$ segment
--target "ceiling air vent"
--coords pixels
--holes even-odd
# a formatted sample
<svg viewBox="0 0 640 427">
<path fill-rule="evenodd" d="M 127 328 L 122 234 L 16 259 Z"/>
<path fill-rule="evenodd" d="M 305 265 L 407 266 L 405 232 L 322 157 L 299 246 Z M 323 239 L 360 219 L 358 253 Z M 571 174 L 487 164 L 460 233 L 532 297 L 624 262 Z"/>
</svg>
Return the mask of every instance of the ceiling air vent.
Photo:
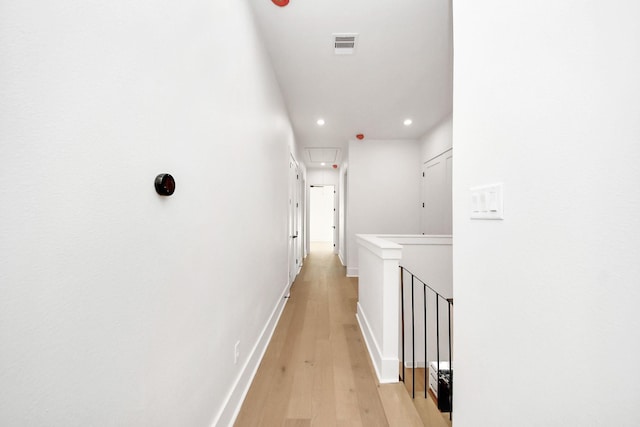
<svg viewBox="0 0 640 427">
<path fill-rule="evenodd" d="M 333 34 L 334 47 L 336 55 L 345 54 L 354 54 L 356 41 L 358 34 L 354 33 L 343 33 L 341 34 Z"/>
</svg>

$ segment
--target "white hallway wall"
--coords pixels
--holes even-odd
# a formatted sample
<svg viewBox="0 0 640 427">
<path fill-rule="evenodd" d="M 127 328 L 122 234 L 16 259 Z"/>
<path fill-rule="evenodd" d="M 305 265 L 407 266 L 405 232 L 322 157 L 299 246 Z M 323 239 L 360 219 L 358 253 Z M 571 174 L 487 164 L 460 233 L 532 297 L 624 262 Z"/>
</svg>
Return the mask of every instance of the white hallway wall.
<svg viewBox="0 0 640 427">
<path fill-rule="evenodd" d="M 320 169 L 317 168 L 313 169 L 307 169 L 307 186 L 312 185 L 334 185 L 337 192 L 339 181 L 339 174 L 338 169 L 329 168 L 325 169 Z"/>
<path fill-rule="evenodd" d="M 455 155 L 454 180 L 454 273 L 456 377 L 455 389 L 456 427 L 543 426 L 640 426 L 640 225 L 640 53 L 640 2 L 617 0 L 610 2 L 557 1 L 517 2 L 462 0 L 454 2 L 455 53 L 453 130 Z M 504 182 L 505 221 L 470 221 L 470 186 Z"/>
<path fill-rule="evenodd" d="M 417 234 L 419 230 L 420 168 L 420 146 L 416 140 L 349 140 L 349 159 L 347 188 L 347 275 L 358 275 L 358 246 L 355 238 L 355 234 Z"/>
<path fill-rule="evenodd" d="M 247 357 L 287 286 L 287 165 L 293 134 L 272 72 L 246 3 L 192 0 L 176 3 L 121 1 L 105 3 L 53 0 L 34 6 L 27 2 L 4 2 L 0 19 L 0 177 L 5 184 L 0 190 L 0 425 L 59 426 L 115 425 L 208 426 L 216 419 L 236 381 L 246 386 L 246 377 L 240 377 Z M 154 194 L 153 179 L 160 172 L 171 172 L 177 180 L 177 192 L 168 199 Z M 233 345 L 241 340 L 239 365 L 233 364 Z M 223 424 L 232 416 L 233 407 L 222 415 Z"/>
</svg>

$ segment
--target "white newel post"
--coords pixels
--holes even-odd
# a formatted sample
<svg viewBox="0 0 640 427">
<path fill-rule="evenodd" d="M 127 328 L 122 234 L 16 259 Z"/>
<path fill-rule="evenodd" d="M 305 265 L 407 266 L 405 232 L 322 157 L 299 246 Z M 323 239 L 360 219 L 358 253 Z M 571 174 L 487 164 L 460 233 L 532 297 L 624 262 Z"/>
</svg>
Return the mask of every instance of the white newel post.
<svg viewBox="0 0 640 427">
<path fill-rule="evenodd" d="M 380 383 L 398 382 L 399 372 L 399 356 L 400 284 L 399 261 L 402 255 L 402 245 L 370 235 L 356 235 L 359 248 L 359 287 L 358 292 L 359 298 L 356 315 Z"/>
</svg>

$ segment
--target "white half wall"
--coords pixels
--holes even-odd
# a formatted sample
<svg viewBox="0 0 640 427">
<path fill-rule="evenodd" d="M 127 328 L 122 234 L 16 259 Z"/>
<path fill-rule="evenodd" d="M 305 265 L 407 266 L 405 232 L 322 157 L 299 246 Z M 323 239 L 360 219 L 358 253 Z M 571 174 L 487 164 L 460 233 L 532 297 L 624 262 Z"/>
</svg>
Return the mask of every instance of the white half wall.
<svg viewBox="0 0 640 427">
<path fill-rule="evenodd" d="M 347 274 L 353 276 L 358 275 L 358 248 L 355 237 L 356 234 L 417 234 L 419 230 L 420 170 L 420 146 L 416 140 L 354 140 L 349 142 L 349 155 L 347 199 Z"/>
<path fill-rule="evenodd" d="M 377 238 L 387 242 L 392 242 L 401 246 L 401 257 L 398 264 L 405 268 L 403 277 L 405 344 L 404 358 L 406 366 L 411 366 L 415 356 L 416 366 L 426 367 L 425 360 L 436 361 L 439 357 L 441 361 L 449 361 L 449 322 L 448 299 L 453 297 L 452 282 L 452 237 L 448 235 L 378 235 Z M 425 314 L 424 307 L 426 302 L 427 310 L 427 348 L 425 353 Z M 359 283 L 363 281 L 364 267 L 360 258 Z M 440 343 L 439 354 L 437 342 L 438 327 L 439 325 Z M 411 274 L 415 275 L 412 295 L 412 279 Z M 435 291 L 442 296 L 437 298 Z M 424 287 L 425 282 L 429 288 Z M 415 342 L 415 354 L 413 350 Z"/>
<path fill-rule="evenodd" d="M 188 0 L 181 2 L 95 2 L 52 0 L 34 5 L 29 2 L 3 2 L 0 20 L 0 179 L 5 183 L 0 190 L 0 425 L 59 426 L 117 425 L 202 426 L 230 424 L 280 310 L 287 283 L 287 162 L 293 146 L 293 134 L 278 86 L 246 2 Z M 153 182 L 158 173 L 170 173 L 176 178 L 176 193 L 169 198 L 156 195 Z M 234 345 L 239 342 L 239 362 L 234 365 Z"/>
<path fill-rule="evenodd" d="M 608 2 L 557 1 L 517 2 L 461 0 L 453 2 L 455 51 L 453 132 L 455 149 L 454 188 L 454 231 L 455 369 L 455 427 L 502 426 L 640 426 L 640 214 L 640 2 L 619 0 Z M 504 221 L 470 220 L 470 187 L 494 183 L 504 184 Z"/>
<path fill-rule="evenodd" d="M 399 368 L 399 336 L 400 328 L 399 261 L 402 249 L 399 244 L 371 235 L 356 235 L 360 262 L 362 266 L 358 283 L 358 302 L 356 315 L 375 370 L 379 381 L 383 383 L 398 382 Z"/>
</svg>

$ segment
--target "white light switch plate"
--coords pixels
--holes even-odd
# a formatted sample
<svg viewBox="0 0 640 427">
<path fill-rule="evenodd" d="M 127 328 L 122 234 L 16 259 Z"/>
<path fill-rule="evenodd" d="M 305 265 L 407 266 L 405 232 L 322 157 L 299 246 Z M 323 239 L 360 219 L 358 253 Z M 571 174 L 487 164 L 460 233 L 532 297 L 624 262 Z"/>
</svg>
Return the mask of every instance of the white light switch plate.
<svg viewBox="0 0 640 427">
<path fill-rule="evenodd" d="M 499 220 L 503 219 L 503 185 L 500 183 L 491 185 L 476 187 L 470 189 L 471 193 L 471 219 L 494 219 Z"/>
</svg>

